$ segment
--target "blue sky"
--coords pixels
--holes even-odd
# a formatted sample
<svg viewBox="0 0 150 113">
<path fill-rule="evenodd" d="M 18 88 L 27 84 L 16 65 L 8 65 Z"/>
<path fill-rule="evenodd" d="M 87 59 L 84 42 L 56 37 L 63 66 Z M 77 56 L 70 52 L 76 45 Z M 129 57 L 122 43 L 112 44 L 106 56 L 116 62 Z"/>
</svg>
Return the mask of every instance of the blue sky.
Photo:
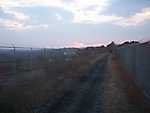
<svg viewBox="0 0 150 113">
<path fill-rule="evenodd" d="M 47 47 L 53 48 L 66 47 L 81 47 L 93 45 L 93 46 L 98 45 L 105 45 L 113 41 L 119 43 L 130 40 L 137 40 L 142 41 L 150 39 L 150 31 L 149 33 L 150 25 L 150 0 L 0 0 L 0 45 L 9 45 L 13 44 L 17 46 Z"/>
</svg>

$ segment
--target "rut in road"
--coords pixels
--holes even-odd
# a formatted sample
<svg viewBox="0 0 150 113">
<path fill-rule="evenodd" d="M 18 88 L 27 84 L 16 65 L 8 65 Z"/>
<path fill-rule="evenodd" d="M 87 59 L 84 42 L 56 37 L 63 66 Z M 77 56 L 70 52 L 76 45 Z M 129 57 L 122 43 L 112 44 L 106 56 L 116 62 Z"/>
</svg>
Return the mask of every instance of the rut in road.
<svg viewBox="0 0 150 113">
<path fill-rule="evenodd" d="M 107 62 L 107 58 L 103 58 L 91 67 L 91 69 L 82 77 L 78 83 L 79 83 L 79 87 L 76 88 L 72 90 L 68 91 L 61 97 L 56 99 L 52 102 L 44 106 L 40 109 L 35 111 L 35 113 L 101 113 L 102 111 L 101 105 L 102 100 L 102 96 L 103 88 L 102 83 L 104 78 L 106 62 Z"/>
</svg>

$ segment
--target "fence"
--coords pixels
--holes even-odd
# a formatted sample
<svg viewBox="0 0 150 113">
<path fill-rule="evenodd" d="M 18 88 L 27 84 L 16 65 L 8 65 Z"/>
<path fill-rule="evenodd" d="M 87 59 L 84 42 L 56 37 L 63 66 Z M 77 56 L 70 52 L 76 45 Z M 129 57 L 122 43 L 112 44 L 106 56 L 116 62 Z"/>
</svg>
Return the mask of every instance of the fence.
<svg viewBox="0 0 150 113">
<path fill-rule="evenodd" d="M 2 75 L 15 74 L 19 72 L 31 70 L 37 68 L 38 68 L 42 65 L 40 63 L 40 58 L 44 56 L 46 56 L 46 50 L 48 49 L 38 48 L 23 47 L 7 46 L 0 46 L 0 75 Z"/>
<path fill-rule="evenodd" d="M 137 85 L 143 89 L 143 91 L 148 98 L 150 99 L 150 44 L 146 43 L 145 44 L 134 43 L 132 44 L 123 45 L 123 46 L 117 48 L 118 53 L 120 60 L 123 64 L 126 69 L 131 73 L 132 73 L 133 77 L 134 75 L 136 80 L 135 80 Z"/>
</svg>

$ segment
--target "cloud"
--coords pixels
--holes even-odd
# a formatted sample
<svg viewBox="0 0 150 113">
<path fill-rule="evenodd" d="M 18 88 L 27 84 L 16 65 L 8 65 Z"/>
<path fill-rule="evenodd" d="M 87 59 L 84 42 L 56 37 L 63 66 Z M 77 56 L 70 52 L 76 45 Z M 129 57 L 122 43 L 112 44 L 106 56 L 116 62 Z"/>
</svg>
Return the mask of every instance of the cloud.
<svg viewBox="0 0 150 113">
<path fill-rule="evenodd" d="M 64 2 L 65 4 L 64 0 L 1 0 L 0 2 L 0 6 L 3 7 L 26 7 L 41 6 L 47 6 L 60 7 L 64 6 Z"/>
<path fill-rule="evenodd" d="M 122 27 L 138 26 L 143 24 L 148 21 L 150 21 L 150 8 L 145 8 L 143 9 L 139 12 L 138 12 L 133 15 L 126 17 L 119 16 L 115 15 L 111 15 L 97 14 L 91 12 L 91 13 L 86 14 L 82 12 L 78 13 L 75 17 L 73 21 L 75 23 L 90 24 L 95 24 L 108 23 L 121 26 Z"/>
<path fill-rule="evenodd" d="M 146 21 L 150 21 L 150 8 L 146 8 L 142 9 L 142 11 L 135 14 L 129 17 L 121 17 L 119 21 L 118 21 L 114 23 L 123 27 L 133 26 L 137 26 L 142 24 L 146 22 Z"/>
<path fill-rule="evenodd" d="M 118 21 L 122 18 L 117 16 L 111 15 L 112 16 L 100 15 L 86 15 L 88 16 L 84 15 L 79 15 L 75 17 L 73 22 L 76 23 L 92 24 L 98 24 L 105 23 L 109 23 L 113 22 Z"/>
<path fill-rule="evenodd" d="M 76 23 L 85 22 L 90 22 L 92 20 L 96 22 L 97 20 L 95 19 L 99 16 L 96 16 L 106 9 L 107 5 L 108 7 L 109 0 L 68 0 L 70 1 L 66 0 L 1 0 L 0 3 L 0 7 L 2 7 L 3 8 L 5 13 L 13 15 L 16 19 L 17 20 L 26 21 L 30 18 L 28 16 L 20 12 L 9 10 L 8 9 L 20 8 L 25 7 L 43 6 L 48 7 L 60 8 L 67 11 L 72 13 L 73 17 L 73 18 L 72 22 Z M 61 21 L 63 18 L 62 16 L 56 13 L 56 16 L 57 20 Z M 105 17 L 102 18 L 106 19 Z"/>
<path fill-rule="evenodd" d="M 71 47 L 78 48 L 85 47 L 84 43 L 78 42 L 74 42 L 69 46 Z"/>
<path fill-rule="evenodd" d="M 98 44 L 86 44 L 79 41 L 75 41 L 73 42 L 69 45 L 67 47 L 81 48 L 90 47 L 97 47 L 102 45 Z"/>
<path fill-rule="evenodd" d="M 94 22 L 98 16 L 99 15 L 105 10 L 106 10 L 106 9 L 109 4 L 109 0 L 100 0 L 102 1 L 98 0 L 75 0 L 74 2 L 69 5 L 70 6 L 65 7 L 66 10 L 71 12 L 72 13 L 74 17 L 73 18 L 73 22 L 76 23 L 82 23 L 86 22 L 84 23 L 88 22 L 88 23 L 92 20 Z"/>
<path fill-rule="evenodd" d="M 0 17 L 0 26 L 1 26 L 7 29 L 11 30 L 20 31 L 25 30 L 40 29 L 47 29 L 48 27 L 49 26 L 45 24 L 37 25 L 28 25 L 24 23 L 19 22 L 15 20 L 5 19 L 1 19 Z"/>
<path fill-rule="evenodd" d="M 5 19 L 0 18 L 0 26 L 5 27 L 11 29 L 17 29 L 15 30 L 19 29 L 22 29 L 23 28 L 23 24 L 19 22 L 13 20 Z"/>
<path fill-rule="evenodd" d="M 15 19 L 19 21 L 26 21 L 30 19 L 30 17 L 21 12 L 18 11 L 13 8 L 1 8 L 4 14 L 8 16 L 11 16 L 13 20 L 14 19 Z"/>
<path fill-rule="evenodd" d="M 31 18 L 22 12 L 15 10 L 13 9 L 19 9 L 23 7 L 35 7 L 42 6 L 46 7 L 63 9 L 64 10 L 72 13 L 73 16 L 72 21 L 73 23 L 90 24 L 98 24 L 107 23 L 112 24 L 123 27 L 136 26 L 140 25 L 150 20 L 150 8 L 145 8 L 141 10 L 141 11 L 127 17 L 125 17 L 117 15 L 108 15 L 103 13 L 103 11 L 105 11 L 109 5 L 110 4 L 110 0 L 0 0 L 0 6 L 6 14 L 10 15 L 14 18 L 11 18 L 10 20 L 6 19 L 4 23 L 9 23 L 11 20 L 12 22 L 14 24 L 10 25 L 15 27 L 15 25 L 20 26 L 17 28 L 21 28 L 21 26 L 25 27 L 26 28 L 36 28 L 34 27 L 30 27 L 33 25 L 27 24 L 33 20 Z M 56 16 L 55 14 L 57 20 L 62 22 L 63 20 L 63 16 L 56 12 Z M 42 26 L 42 24 L 38 25 L 41 26 Z M 2 19 L 3 21 L 5 20 L 3 19 Z"/>
<path fill-rule="evenodd" d="M 23 12 L 18 11 L 16 8 L 10 7 L 1 7 L 2 12 L 3 12 L 6 17 L 4 18 L 0 17 L 0 26 L 4 28 L 17 31 L 36 29 L 38 28 L 39 30 L 39 28 L 42 29 L 40 28 L 47 29 L 48 27 L 48 25 L 42 24 L 32 25 L 34 24 L 29 24 L 31 20 L 31 18 L 23 13 Z"/>
<path fill-rule="evenodd" d="M 68 0 L 70 1 L 66 0 L 13 0 L 15 1 L 11 0 L 3 0 L 0 2 L 0 6 L 3 7 L 27 7 L 42 6 L 58 8 L 61 8 L 72 13 L 74 17 L 74 22 L 78 22 L 80 19 L 79 19 L 79 15 L 81 15 L 81 18 L 84 17 L 86 17 L 88 15 L 92 16 L 93 15 L 97 15 L 101 13 L 101 12 L 105 10 L 108 5 L 110 0 Z M 84 20 L 82 19 L 80 20 Z"/>
<path fill-rule="evenodd" d="M 62 21 L 63 18 L 62 17 L 60 14 L 56 13 L 55 15 L 58 21 Z"/>
</svg>

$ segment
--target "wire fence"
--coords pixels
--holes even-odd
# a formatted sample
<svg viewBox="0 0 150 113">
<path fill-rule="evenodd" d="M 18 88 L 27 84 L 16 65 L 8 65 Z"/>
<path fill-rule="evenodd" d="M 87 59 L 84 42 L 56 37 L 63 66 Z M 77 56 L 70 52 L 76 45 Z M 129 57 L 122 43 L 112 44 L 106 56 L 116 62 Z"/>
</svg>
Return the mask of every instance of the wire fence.
<svg viewBox="0 0 150 113">
<path fill-rule="evenodd" d="M 4 75 L 15 74 L 19 72 L 32 70 L 34 69 L 41 68 L 41 66 L 42 66 L 40 62 L 42 57 L 46 57 L 46 53 L 47 49 L 45 48 L 38 48 L 24 47 L 8 46 L 0 46 L 0 75 Z"/>
</svg>

